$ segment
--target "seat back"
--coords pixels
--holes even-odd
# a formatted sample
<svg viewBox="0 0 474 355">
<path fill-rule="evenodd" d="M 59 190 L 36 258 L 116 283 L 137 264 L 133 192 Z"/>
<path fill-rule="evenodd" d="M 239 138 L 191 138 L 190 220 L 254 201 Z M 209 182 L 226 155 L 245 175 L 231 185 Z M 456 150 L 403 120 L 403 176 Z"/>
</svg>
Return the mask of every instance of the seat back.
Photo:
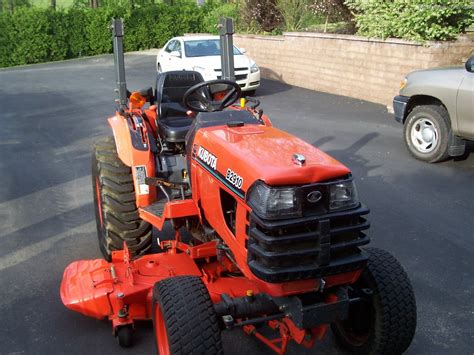
<svg viewBox="0 0 474 355">
<path fill-rule="evenodd" d="M 185 117 L 188 109 L 183 104 L 183 97 L 185 92 L 191 87 L 199 83 L 204 81 L 202 76 L 200 73 L 193 71 L 173 71 L 161 73 L 157 76 L 156 87 L 156 101 L 160 120 L 170 117 Z"/>
<path fill-rule="evenodd" d="M 185 92 L 191 87 L 199 83 L 204 81 L 200 73 L 193 71 L 172 71 L 161 73 L 157 76 L 156 93 L 156 102 L 158 114 L 158 118 L 157 122 L 160 134 L 167 142 L 184 142 L 186 134 L 193 121 L 192 117 L 187 116 L 188 109 L 183 105 L 183 97 Z"/>
</svg>

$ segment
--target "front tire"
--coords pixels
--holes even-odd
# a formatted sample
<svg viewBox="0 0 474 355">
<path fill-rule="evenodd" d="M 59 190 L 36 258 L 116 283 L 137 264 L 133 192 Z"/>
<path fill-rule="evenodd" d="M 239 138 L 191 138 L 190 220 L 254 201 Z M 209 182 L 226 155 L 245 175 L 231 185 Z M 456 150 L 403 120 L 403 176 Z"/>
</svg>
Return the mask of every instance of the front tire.
<svg viewBox="0 0 474 355">
<path fill-rule="evenodd" d="M 153 319 L 157 349 L 159 354 L 223 354 L 220 330 L 215 310 L 207 289 L 200 278 L 195 276 L 176 276 L 156 283 L 153 290 Z"/>
<path fill-rule="evenodd" d="M 451 130 L 449 118 L 449 114 L 444 107 L 436 105 L 422 105 L 414 108 L 407 117 L 404 127 L 404 135 L 405 143 L 410 153 L 416 158 L 420 160 L 432 163 L 443 161 L 449 158 L 449 142 L 451 134 Z"/>
<path fill-rule="evenodd" d="M 349 297 L 361 297 L 361 301 L 354 303 L 350 305 L 348 319 L 332 324 L 331 327 L 338 343 L 353 354 L 402 354 L 410 345 L 415 333 L 416 325 L 416 302 L 410 281 L 406 273 L 398 261 L 389 253 L 383 250 L 374 248 L 366 248 L 369 258 L 367 266 L 358 280 L 349 291 Z"/>
<path fill-rule="evenodd" d="M 143 255 L 151 249 L 152 237 L 152 226 L 139 217 L 131 168 L 123 164 L 117 154 L 115 141 L 113 135 L 98 140 L 95 144 L 92 154 L 92 182 L 98 238 L 100 250 L 105 259 L 110 261 L 112 251 L 123 249 L 123 241 L 126 243 L 132 255 Z"/>
</svg>

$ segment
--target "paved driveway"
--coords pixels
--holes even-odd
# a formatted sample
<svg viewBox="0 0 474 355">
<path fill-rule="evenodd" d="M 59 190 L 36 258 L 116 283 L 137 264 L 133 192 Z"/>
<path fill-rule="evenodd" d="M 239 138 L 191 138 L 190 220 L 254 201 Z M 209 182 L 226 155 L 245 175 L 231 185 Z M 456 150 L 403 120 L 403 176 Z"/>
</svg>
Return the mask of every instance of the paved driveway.
<svg viewBox="0 0 474 355">
<path fill-rule="evenodd" d="M 100 257 L 96 241 L 90 180 L 90 148 L 94 139 L 110 132 L 105 119 L 113 113 L 114 87 L 113 61 L 111 56 L 0 70 L 0 324 L 0 353 L 71 354 L 99 354 L 124 352 L 112 337 L 109 322 L 93 320 L 72 312 L 62 306 L 59 296 L 59 287 L 64 267 L 75 259 Z M 463 160 L 431 165 L 413 160 L 403 146 L 401 128 L 386 112 L 384 107 L 357 100 L 297 88 L 265 80 L 259 93 L 264 111 L 270 115 L 275 125 L 296 135 L 321 148 L 353 169 L 361 199 L 371 208 L 372 236 L 373 245 L 387 249 L 396 255 L 405 267 L 413 282 L 418 304 L 418 329 L 409 354 L 471 354 L 474 347 L 474 153 Z M 137 89 L 153 85 L 154 56 L 126 55 L 128 88 Z M 223 335 L 226 353 L 271 353 L 256 340 L 235 331 Z M 125 352 L 138 354 L 150 352 L 154 342 L 150 322 L 138 324 L 135 348 Z M 317 349 L 326 354 L 341 354 L 330 337 Z M 293 346 L 291 353 L 304 353 Z"/>
</svg>

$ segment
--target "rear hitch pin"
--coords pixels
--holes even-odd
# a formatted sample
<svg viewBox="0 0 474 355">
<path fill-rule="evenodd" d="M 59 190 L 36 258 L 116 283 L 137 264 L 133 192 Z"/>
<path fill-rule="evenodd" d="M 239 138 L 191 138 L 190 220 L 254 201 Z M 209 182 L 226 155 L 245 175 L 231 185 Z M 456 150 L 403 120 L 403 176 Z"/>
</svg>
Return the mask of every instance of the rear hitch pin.
<svg viewBox="0 0 474 355">
<path fill-rule="evenodd" d="M 115 267 L 113 266 L 111 266 L 110 270 L 112 278 L 114 281 L 118 278 L 117 277 L 115 270 Z"/>
</svg>

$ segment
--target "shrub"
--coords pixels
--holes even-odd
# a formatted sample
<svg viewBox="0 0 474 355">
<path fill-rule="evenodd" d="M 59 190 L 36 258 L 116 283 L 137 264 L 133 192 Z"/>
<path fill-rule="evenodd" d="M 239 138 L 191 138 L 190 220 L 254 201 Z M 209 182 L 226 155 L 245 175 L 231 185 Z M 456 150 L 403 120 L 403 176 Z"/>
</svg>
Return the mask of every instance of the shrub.
<svg viewBox="0 0 474 355">
<path fill-rule="evenodd" d="M 379 37 L 383 38 L 392 37 L 418 41 L 435 40 L 447 40 L 455 38 L 474 22 L 474 11 L 472 2 L 468 0 L 410 0 L 395 0 L 391 1 L 379 0 L 346 0 L 346 4 L 354 11 L 356 24 L 359 34 L 370 37 Z"/>
<path fill-rule="evenodd" d="M 246 26 L 251 30 L 259 32 L 262 31 L 267 32 L 271 32 L 279 28 L 283 21 L 283 17 L 279 9 L 276 4 L 276 0 L 259 0 L 255 1 L 251 0 L 244 0 L 243 5 L 242 19 Z"/>
<path fill-rule="evenodd" d="M 205 30 L 205 15 L 213 10 L 199 8 L 196 4 L 182 1 L 172 6 L 164 4 L 146 5 L 132 9 L 130 6 L 117 6 L 92 9 L 78 6 L 65 10 L 55 10 L 48 8 L 19 8 L 12 14 L 0 12 L 0 67 L 45 62 L 96 54 L 112 53 L 111 33 L 109 29 L 112 17 L 119 17 L 124 18 L 126 33 L 124 40 L 124 49 L 130 51 L 162 46 L 171 37 L 189 32 L 201 32 Z"/>
<path fill-rule="evenodd" d="M 315 15 L 319 15 L 325 17 L 325 21 L 324 31 L 326 32 L 329 23 L 334 22 L 342 22 L 346 23 L 346 27 L 349 32 L 354 33 L 355 31 L 353 20 L 353 16 L 348 6 L 346 5 L 344 0 L 312 0 L 309 8 Z"/>
<path fill-rule="evenodd" d="M 240 10 L 241 8 L 240 3 L 225 3 L 223 4 L 207 1 L 203 9 L 204 13 L 203 26 L 203 32 L 209 33 L 218 34 L 217 26 L 220 17 L 230 17 L 234 19 L 234 27 L 235 31 L 246 29 L 240 18 Z"/>
<path fill-rule="evenodd" d="M 305 28 L 311 23 L 315 16 L 310 7 L 312 1 L 304 0 L 277 0 L 278 9 L 279 9 L 284 19 L 285 29 L 288 31 L 298 31 Z"/>
</svg>

